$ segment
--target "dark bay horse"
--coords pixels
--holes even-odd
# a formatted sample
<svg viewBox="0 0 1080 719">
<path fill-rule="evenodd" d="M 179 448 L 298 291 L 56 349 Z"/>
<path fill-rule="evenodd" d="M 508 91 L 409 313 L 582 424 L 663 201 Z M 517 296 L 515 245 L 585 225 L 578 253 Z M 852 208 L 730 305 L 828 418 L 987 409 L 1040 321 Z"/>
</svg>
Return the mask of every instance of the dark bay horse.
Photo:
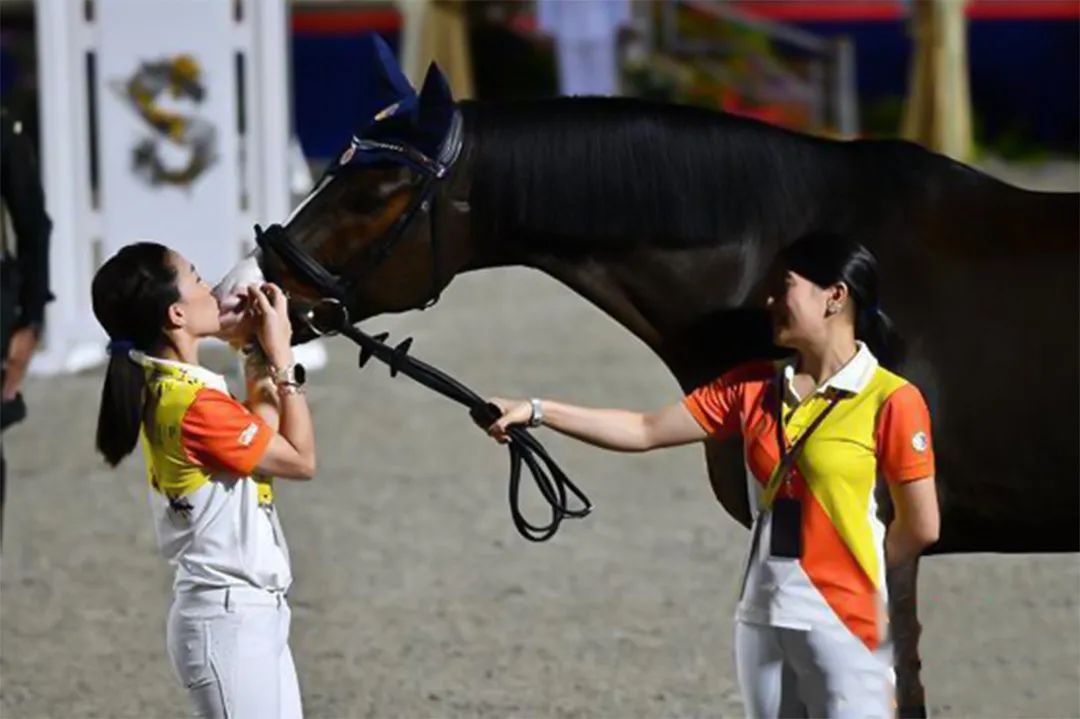
<svg viewBox="0 0 1080 719">
<path fill-rule="evenodd" d="M 1078 368 L 1080 195 L 1028 192 L 1000 182 L 964 165 L 901 141 L 832 142 L 709 111 L 628 99 L 574 98 L 520 103 L 460 103 L 461 147 L 448 171 L 431 185 L 413 163 L 385 160 L 362 166 L 345 164 L 296 211 L 284 229 L 291 240 L 342 283 L 353 320 L 422 307 L 459 273 L 515 265 L 539 268 L 603 310 L 651 348 L 687 391 L 748 359 L 777 355 L 762 306 L 763 286 L 778 250 L 806 231 L 825 230 L 848 234 L 868 246 L 880 260 L 882 305 L 907 340 L 907 358 L 901 369 L 927 396 L 933 418 L 943 530 L 933 552 L 1070 552 L 1080 550 L 1080 426 Z M 901 713 L 918 716 L 925 702 L 919 672 L 915 562 L 888 576 Z M 708 475 L 719 503 L 744 526 L 750 522 L 740 445 L 707 443 Z M 264 252 L 255 257 L 299 303 L 316 301 L 321 293 L 287 261 Z M 441 102 L 428 82 L 419 104 Z M 297 342 L 312 338 L 310 330 L 298 325 Z"/>
</svg>

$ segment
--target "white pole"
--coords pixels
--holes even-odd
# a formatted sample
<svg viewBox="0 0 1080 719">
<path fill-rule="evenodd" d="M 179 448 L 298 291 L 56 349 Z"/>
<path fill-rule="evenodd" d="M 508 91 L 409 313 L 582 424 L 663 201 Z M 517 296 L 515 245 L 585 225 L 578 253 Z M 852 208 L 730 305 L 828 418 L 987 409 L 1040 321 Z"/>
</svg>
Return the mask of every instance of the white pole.
<svg viewBox="0 0 1080 719">
<path fill-rule="evenodd" d="M 90 282 L 94 266 L 93 246 L 100 223 L 91 204 L 89 127 L 86 52 L 90 29 L 80 15 L 84 5 L 66 0 L 39 0 L 35 3 L 39 90 L 39 111 L 41 134 L 41 160 L 46 208 L 53 222 L 50 252 L 50 283 L 57 300 L 47 306 L 45 335 L 42 351 L 34 356 L 31 372 L 47 374 L 78 371 L 104 361 L 105 335 L 94 320 L 90 307 Z"/>
<path fill-rule="evenodd" d="M 256 162 L 260 170 L 253 179 L 258 184 L 254 196 L 261 199 L 254 208 L 254 220 L 264 225 L 283 221 L 289 214 L 291 208 L 288 167 L 290 126 L 290 75 L 288 59 L 289 49 L 287 30 L 288 8 L 283 0 L 268 0 L 249 4 L 255 24 L 254 50 L 249 65 L 250 81 L 255 92 L 248 119 L 257 139 L 248 145 L 249 159 Z"/>
</svg>

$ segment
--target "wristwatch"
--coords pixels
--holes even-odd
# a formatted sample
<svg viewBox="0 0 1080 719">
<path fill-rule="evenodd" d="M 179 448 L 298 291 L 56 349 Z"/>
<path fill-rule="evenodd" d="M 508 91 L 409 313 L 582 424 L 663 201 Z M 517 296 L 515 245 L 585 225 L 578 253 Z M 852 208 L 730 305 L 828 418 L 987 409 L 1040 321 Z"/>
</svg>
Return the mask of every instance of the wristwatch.
<svg viewBox="0 0 1080 719">
<path fill-rule="evenodd" d="M 302 364 L 294 362 L 282 368 L 272 368 L 270 374 L 271 379 L 279 388 L 284 387 L 292 387 L 299 388 L 303 387 L 306 381 L 306 369 Z"/>
</svg>

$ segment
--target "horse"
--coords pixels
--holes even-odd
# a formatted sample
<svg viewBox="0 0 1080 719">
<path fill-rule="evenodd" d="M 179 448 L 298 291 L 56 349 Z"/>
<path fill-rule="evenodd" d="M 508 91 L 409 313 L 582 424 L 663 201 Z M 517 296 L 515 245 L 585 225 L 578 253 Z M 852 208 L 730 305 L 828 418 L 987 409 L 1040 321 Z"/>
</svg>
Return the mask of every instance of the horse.
<svg viewBox="0 0 1080 719">
<path fill-rule="evenodd" d="M 778 356 L 762 301 L 779 250 L 807 231 L 831 231 L 858 239 L 879 258 L 882 305 L 906 338 L 906 358 L 900 370 L 922 390 L 932 411 L 942 523 L 940 539 L 928 552 L 1076 552 L 1080 547 L 1078 364 L 1080 194 L 1027 192 L 911 143 L 893 140 L 832 141 L 709 110 L 628 98 L 568 98 L 511 102 L 455 102 L 438 68 L 432 65 L 418 96 L 381 49 L 375 62 L 389 93 L 293 217 L 218 286 L 221 293 L 252 272 L 279 280 L 301 312 L 332 296 L 347 307 L 351 321 L 429 306 L 457 274 L 518 265 L 543 271 L 601 309 L 648 346 L 687 392 L 747 359 Z M 901 716 L 925 716 L 925 693 L 918 671 L 917 560 L 887 573 Z M 731 516 L 748 528 L 751 522 L 740 445 L 710 441 L 704 445 L 708 475 L 715 497 Z M 298 314 L 293 341 L 306 342 L 317 334 Z M 892 514 L 887 492 L 878 490 L 886 521 Z"/>
</svg>

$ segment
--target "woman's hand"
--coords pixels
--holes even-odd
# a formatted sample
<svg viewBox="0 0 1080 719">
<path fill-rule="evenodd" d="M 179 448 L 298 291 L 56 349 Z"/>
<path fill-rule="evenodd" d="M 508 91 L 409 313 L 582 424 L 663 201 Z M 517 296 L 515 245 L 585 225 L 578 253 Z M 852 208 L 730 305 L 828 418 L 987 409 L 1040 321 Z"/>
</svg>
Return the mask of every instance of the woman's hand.
<svg viewBox="0 0 1080 719">
<path fill-rule="evenodd" d="M 248 287 L 250 308 L 255 320 L 255 334 L 259 343 L 271 364 L 277 368 L 283 368 L 293 363 L 291 344 L 292 329 L 288 313 L 287 299 L 284 292 L 271 282 L 261 286 L 253 285 Z"/>
<path fill-rule="evenodd" d="M 488 434 L 502 444 L 508 441 L 507 433 L 509 426 L 527 424 L 532 417 L 532 404 L 527 400 L 514 400 L 499 398 L 491 398 L 489 401 L 500 409 L 502 416 L 488 428 Z"/>
<path fill-rule="evenodd" d="M 249 299 L 248 290 L 244 289 L 240 295 L 232 295 L 219 302 L 219 316 L 220 328 L 215 336 L 224 341 L 237 350 L 242 350 L 255 342 L 255 329 L 256 323 Z"/>
<path fill-rule="evenodd" d="M 30 326 L 14 330 L 9 341 L 8 353 L 4 363 L 5 370 L 2 391 L 2 397 L 4 402 L 13 400 L 18 393 L 30 362 L 31 357 L 36 348 L 38 341 L 38 331 Z"/>
</svg>

